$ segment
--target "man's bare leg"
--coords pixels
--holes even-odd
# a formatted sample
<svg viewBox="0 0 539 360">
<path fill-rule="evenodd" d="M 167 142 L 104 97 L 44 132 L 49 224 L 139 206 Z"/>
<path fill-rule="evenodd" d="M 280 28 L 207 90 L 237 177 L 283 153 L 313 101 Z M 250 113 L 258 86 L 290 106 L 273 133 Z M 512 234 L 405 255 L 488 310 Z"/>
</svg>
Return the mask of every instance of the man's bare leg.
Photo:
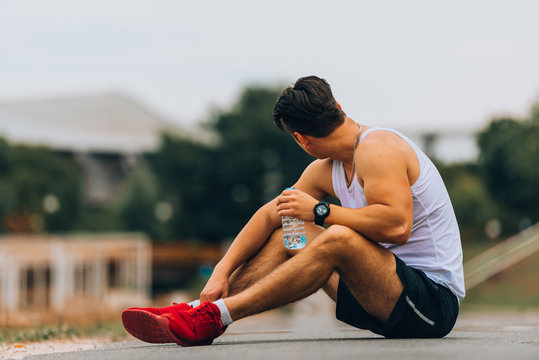
<svg viewBox="0 0 539 360">
<path fill-rule="evenodd" d="M 245 263 L 240 266 L 230 277 L 229 290 L 229 296 L 235 295 L 251 286 L 290 258 L 303 250 L 287 250 L 283 243 L 283 239 L 282 228 L 277 228 L 263 247 L 251 258 Z M 323 228 L 310 223 L 305 223 L 306 227 L 307 245 L 323 231 Z"/>
<path fill-rule="evenodd" d="M 235 320 L 290 303 L 310 295 L 327 283 L 334 271 L 338 272 L 354 296 L 366 311 L 381 322 L 386 322 L 403 289 L 402 284 L 396 273 L 395 259 L 391 252 L 361 236 L 356 232 L 343 226 L 333 226 L 315 238 L 309 246 L 291 259 L 283 263 L 272 272 L 245 290 L 224 300 L 231 316 Z"/>
</svg>

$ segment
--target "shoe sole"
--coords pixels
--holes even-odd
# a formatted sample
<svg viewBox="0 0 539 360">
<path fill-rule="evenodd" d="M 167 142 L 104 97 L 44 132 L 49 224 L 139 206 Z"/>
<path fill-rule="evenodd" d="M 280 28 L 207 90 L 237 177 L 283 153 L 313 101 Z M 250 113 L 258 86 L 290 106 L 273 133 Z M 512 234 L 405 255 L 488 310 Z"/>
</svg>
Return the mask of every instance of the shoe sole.
<svg viewBox="0 0 539 360">
<path fill-rule="evenodd" d="M 126 331 L 138 339 L 150 343 L 176 343 L 182 346 L 189 346 L 189 344 L 183 341 L 172 334 L 169 329 L 169 320 L 166 318 L 144 310 L 140 310 L 125 310 L 122 314 L 122 322 Z"/>
<path fill-rule="evenodd" d="M 182 346 L 209 345 L 213 342 L 213 339 L 194 343 L 189 343 L 179 338 L 170 331 L 168 318 L 154 314 L 144 310 L 136 310 L 130 309 L 122 312 L 122 323 L 127 332 L 136 338 L 145 342 L 152 343 L 175 343 Z"/>
</svg>

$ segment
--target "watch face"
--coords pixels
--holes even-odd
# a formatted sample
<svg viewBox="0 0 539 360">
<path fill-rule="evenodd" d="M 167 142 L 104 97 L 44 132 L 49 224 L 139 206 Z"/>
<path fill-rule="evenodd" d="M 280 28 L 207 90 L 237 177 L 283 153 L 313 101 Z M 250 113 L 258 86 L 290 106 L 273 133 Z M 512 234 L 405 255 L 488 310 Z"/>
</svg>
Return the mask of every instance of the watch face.
<svg viewBox="0 0 539 360">
<path fill-rule="evenodd" d="M 317 206 L 316 211 L 316 213 L 320 216 L 325 215 L 327 212 L 326 206 L 320 205 L 322 206 Z"/>
</svg>

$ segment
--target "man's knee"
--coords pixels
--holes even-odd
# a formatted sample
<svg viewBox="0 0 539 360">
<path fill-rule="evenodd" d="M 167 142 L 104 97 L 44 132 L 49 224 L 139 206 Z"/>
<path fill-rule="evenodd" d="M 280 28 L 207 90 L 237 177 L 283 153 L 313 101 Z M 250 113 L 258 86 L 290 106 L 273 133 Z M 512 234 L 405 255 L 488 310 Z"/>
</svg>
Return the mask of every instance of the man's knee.
<svg viewBox="0 0 539 360">
<path fill-rule="evenodd" d="M 346 256 L 352 253 L 356 256 L 358 255 L 358 250 L 360 253 L 364 242 L 369 241 L 354 230 L 348 227 L 341 225 L 332 225 L 320 236 L 313 243 L 322 254 L 328 254 L 341 256 Z"/>
<path fill-rule="evenodd" d="M 331 225 L 327 230 L 327 235 L 331 238 L 336 239 L 340 239 L 346 241 L 350 240 L 350 239 L 358 235 L 358 233 L 352 229 L 346 226 L 342 225 Z"/>
<path fill-rule="evenodd" d="M 359 234 L 352 229 L 348 227 L 341 225 L 331 225 L 324 234 L 323 238 L 324 242 L 333 245 L 336 243 L 345 245 L 350 242 L 358 238 Z"/>
</svg>

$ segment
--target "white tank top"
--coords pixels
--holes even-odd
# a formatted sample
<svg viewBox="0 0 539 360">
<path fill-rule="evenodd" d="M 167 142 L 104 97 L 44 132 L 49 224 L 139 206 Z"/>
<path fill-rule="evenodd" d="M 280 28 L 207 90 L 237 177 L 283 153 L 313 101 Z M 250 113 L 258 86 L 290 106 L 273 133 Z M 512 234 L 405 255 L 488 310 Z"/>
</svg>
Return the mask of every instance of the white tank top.
<svg viewBox="0 0 539 360">
<path fill-rule="evenodd" d="M 416 144 L 399 132 L 391 129 L 379 128 L 370 128 L 361 135 L 359 143 L 373 131 L 389 131 L 399 136 L 410 145 L 415 152 L 420 166 L 420 175 L 411 189 L 413 201 L 413 223 L 410 238 L 404 245 L 388 244 L 381 244 L 391 251 L 411 267 L 422 270 L 430 279 L 450 289 L 457 297 L 459 302 L 465 297 L 465 290 L 462 261 L 462 249 L 458 225 L 450 199 L 442 179 L 435 166 Z M 364 189 L 359 183 L 355 175 L 349 189 L 346 184 L 344 168 L 342 162 L 334 160 L 332 170 L 332 180 L 335 193 L 343 207 L 354 208 L 360 208 L 368 205 L 365 198 Z"/>
</svg>

